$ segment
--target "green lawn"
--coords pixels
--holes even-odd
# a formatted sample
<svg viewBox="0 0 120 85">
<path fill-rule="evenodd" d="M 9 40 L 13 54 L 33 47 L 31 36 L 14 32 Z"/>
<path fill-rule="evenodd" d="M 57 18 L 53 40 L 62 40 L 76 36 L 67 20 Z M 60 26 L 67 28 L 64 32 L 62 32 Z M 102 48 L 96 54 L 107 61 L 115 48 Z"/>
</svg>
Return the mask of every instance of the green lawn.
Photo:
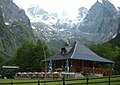
<svg viewBox="0 0 120 85">
<path fill-rule="evenodd" d="M 10 83 L 13 82 L 13 84 L 14 85 L 38 85 L 37 81 L 38 82 L 39 81 L 43 83 L 40 83 L 40 85 L 44 85 L 43 81 L 44 83 L 44 79 L 0 79 L 0 83 Z M 58 81 L 60 82 L 47 82 L 46 85 L 58 85 L 62 84 L 62 81 Z M 18 83 L 19 82 L 35 82 L 37 83 L 32 83 L 18 84 L 14 84 L 14 83 Z M 48 81 L 53 81 L 60 80 L 62 79 L 45 79 Z M 11 85 L 9 84 L 4 84 L 5 85 Z M 3 85 L 1 84 L 0 84 L 1 85 Z"/>
<path fill-rule="evenodd" d="M 14 82 L 12 83 L 19 82 L 38 82 L 38 80 L 42 81 L 41 82 L 45 81 L 43 79 L 0 79 L 0 83 L 7 83 Z M 71 79 L 64 79 L 66 80 L 65 83 L 65 84 L 72 85 L 70 84 L 75 85 L 75 84 L 80 85 L 87 85 L 85 84 L 79 84 L 82 83 L 86 83 L 86 80 L 79 80 L 75 79 L 77 80 Z M 92 78 L 96 78 L 94 77 L 90 77 L 89 81 L 90 83 L 93 82 L 101 82 L 110 80 L 107 78 L 102 79 L 100 78 L 102 77 L 97 77 L 101 79 L 91 79 Z M 120 75 L 119 77 L 115 76 L 116 77 L 112 76 L 115 78 L 111 78 L 111 81 L 115 80 L 119 80 L 118 82 L 111 82 L 111 85 L 120 85 L 120 79 Z M 58 81 L 60 82 L 47 82 L 46 85 L 62 85 L 63 83 L 63 81 Z M 39 85 L 37 83 L 30 83 L 32 84 L 28 83 L 24 83 L 26 84 L 12 84 L 15 85 Z M 103 83 L 89 84 L 90 85 L 108 85 L 108 81 L 107 83 Z M 63 79 L 45 79 L 49 81 L 61 80 Z M 0 84 L 1 85 L 12 85 L 10 84 Z M 45 85 L 43 84 L 45 83 L 40 83 L 40 85 Z"/>
</svg>

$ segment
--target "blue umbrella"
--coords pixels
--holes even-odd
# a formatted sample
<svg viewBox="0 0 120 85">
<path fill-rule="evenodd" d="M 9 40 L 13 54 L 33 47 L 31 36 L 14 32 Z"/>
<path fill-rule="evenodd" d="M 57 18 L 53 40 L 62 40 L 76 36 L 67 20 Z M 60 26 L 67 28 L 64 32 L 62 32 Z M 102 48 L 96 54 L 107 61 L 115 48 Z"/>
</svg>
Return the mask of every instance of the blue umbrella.
<svg viewBox="0 0 120 85">
<path fill-rule="evenodd" d="M 49 72 L 52 72 L 52 60 L 50 60 L 49 63 Z"/>
<path fill-rule="evenodd" d="M 65 71 L 68 72 L 69 72 L 69 62 L 67 58 L 66 63 Z"/>
</svg>

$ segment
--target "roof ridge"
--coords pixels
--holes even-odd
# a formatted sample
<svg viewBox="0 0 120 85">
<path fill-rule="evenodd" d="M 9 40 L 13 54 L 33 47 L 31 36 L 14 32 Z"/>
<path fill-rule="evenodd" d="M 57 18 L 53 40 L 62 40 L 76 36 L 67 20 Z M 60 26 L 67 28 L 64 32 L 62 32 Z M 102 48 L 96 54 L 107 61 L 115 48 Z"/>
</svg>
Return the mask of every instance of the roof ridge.
<svg viewBox="0 0 120 85">
<path fill-rule="evenodd" d="M 73 44 L 75 45 L 73 51 L 73 52 L 70 58 L 73 58 L 74 53 L 75 55 L 76 48 L 78 43 L 76 42 Z"/>
</svg>

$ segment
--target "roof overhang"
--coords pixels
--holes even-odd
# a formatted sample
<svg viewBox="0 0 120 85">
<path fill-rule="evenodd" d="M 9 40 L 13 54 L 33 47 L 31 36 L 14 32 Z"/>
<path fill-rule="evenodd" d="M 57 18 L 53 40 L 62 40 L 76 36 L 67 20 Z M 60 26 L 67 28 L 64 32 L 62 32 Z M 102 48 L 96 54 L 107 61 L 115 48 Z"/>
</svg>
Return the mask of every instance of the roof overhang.
<svg viewBox="0 0 120 85">
<path fill-rule="evenodd" d="M 2 66 L 2 69 L 18 69 L 20 67 L 18 66 Z"/>
</svg>

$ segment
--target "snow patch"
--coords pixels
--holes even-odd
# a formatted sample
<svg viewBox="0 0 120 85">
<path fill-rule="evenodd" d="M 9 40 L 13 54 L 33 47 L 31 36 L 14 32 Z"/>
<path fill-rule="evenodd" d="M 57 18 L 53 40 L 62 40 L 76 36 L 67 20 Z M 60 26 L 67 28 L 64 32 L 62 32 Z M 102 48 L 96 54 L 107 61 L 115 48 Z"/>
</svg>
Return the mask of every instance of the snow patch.
<svg viewBox="0 0 120 85">
<path fill-rule="evenodd" d="M 5 22 L 5 25 L 9 25 L 9 23 Z"/>
<path fill-rule="evenodd" d="M 65 31 L 65 29 L 61 29 L 58 31 Z"/>
<path fill-rule="evenodd" d="M 101 0 L 97 0 L 101 3 L 103 3 L 103 1 Z"/>
<path fill-rule="evenodd" d="M 116 34 L 111 38 L 115 38 L 117 36 L 117 32 Z"/>
<path fill-rule="evenodd" d="M 3 8 L 1 5 L 0 8 Z"/>
<path fill-rule="evenodd" d="M 32 28 L 32 29 L 36 29 L 33 25 Z"/>
<path fill-rule="evenodd" d="M 119 7 L 115 6 L 115 7 L 118 12 L 119 10 L 120 12 Z"/>
<path fill-rule="evenodd" d="M 5 14 L 3 12 L 2 14 L 3 18 L 5 18 Z"/>
</svg>

